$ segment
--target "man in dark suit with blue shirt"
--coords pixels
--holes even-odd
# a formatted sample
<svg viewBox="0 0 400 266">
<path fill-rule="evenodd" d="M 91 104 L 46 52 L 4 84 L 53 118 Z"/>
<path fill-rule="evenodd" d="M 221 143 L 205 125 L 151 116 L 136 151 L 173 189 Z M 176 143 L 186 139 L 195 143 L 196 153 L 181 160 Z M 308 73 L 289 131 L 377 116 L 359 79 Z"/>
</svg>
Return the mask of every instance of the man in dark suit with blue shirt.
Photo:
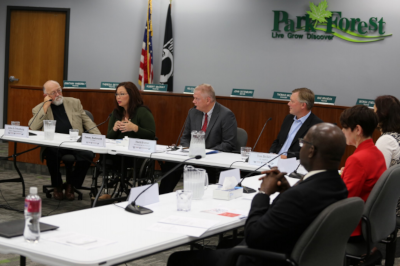
<svg viewBox="0 0 400 266">
<path fill-rule="evenodd" d="M 306 88 L 300 88 L 292 91 L 289 103 L 288 103 L 290 114 L 286 116 L 283 122 L 277 138 L 273 143 L 269 151 L 271 153 L 282 154 L 280 158 L 295 157 L 299 158 L 299 153 L 300 149 L 298 139 L 304 137 L 308 130 L 314 125 L 322 122 L 324 122 L 311 112 L 311 110 L 314 104 L 314 93 L 310 90 Z M 291 153 L 283 153 L 288 151 Z"/>
<path fill-rule="evenodd" d="M 195 88 L 193 96 L 193 102 L 196 108 L 192 108 L 189 112 L 187 119 L 185 123 L 185 128 L 181 138 L 181 145 L 184 147 L 189 147 L 191 140 L 191 133 L 193 130 L 205 132 L 205 148 L 215 150 L 226 152 L 231 152 L 235 150 L 237 134 L 237 122 L 235 116 L 232 111 L 217 102 L 216 101 L 215 92 L 212 86 L 208 84 L 201 84 Z M 179 168 L 161 181 L 159 192 L 162 194 L 172 192 L 176 185 L 178 183 L 182 173 L 182 168 Z M 214 168 L 207 167 L 207 171 L 210 183 L 216 183 L 219 171 Z M 177 164 L 172 163 L 164 163 L 163 172 L 166 172 Z"/>
<path fill-rule="evenodd" d="M 290 254 L 295 244 L 301 235 L 320 213 L 330 205 L 347 197 L 348 192 L 346 186 L 338 173 L 339 166 L 346 147 L 345 136 L 337 126 L 327 123 L 321 123 L 312 127 L 300 142 L 300 162 L 309 172 L 305 177 L 291 188 L 283 173 L 276 169 L 264 172 L 267 176 L 260 178 L 262 182 L 259 189 L 259 193 L 253 198 L 250 211 L 244 229 L 245 238 L 240 245 L 246 245 L 251 248 L 281 253 Z M 185 251 L 175 253 L 171 255 L 168 261 L 168 266 L 214 266 L 224 265 L 226 256 L 230 249 L 219 249 L 215 250 Z M 272 261 L 260 260 L 245 256 L 240 256 L 237 265 L 244 266 L 279 265 Z M 269 196 L 276 192 L 280 192 L 271 205 Z"/>
</svg>

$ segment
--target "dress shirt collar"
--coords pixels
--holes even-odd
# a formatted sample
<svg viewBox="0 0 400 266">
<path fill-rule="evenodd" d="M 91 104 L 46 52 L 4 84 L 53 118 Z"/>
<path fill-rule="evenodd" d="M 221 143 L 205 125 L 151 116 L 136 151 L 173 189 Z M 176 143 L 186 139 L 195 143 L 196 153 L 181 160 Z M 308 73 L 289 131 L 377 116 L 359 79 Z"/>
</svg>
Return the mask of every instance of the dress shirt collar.
<svg viewBox="0 0 400 266">
<path fill-rule="evenodd" d="M 213 106 L 209 112 L 207 112 L 207 113 L 209 120 L 215 107 L 216 101 Z M 203 115 L 207 114 L 203 112 Z"/>
<path fill-rule="evenodd" d="M 299 119 L 296 118 L 298 117 L 294 116 L 293 120 L 296 122 L 298 119 L 302 124 L 308 119 L 308 118 L 311 114 L 311 111 L 309 111 L 308 114 L 307 114 Z"/>
<path fill-rule="evenodd" d="M 328 170 L 313 170 L 315 171 L 311 171 L 306 174 L 302 180 L 303 180 L 303 181 L 312 176 L 316 174 L 323 173 L 321 172 L 325 172 Z"/>
</svg>

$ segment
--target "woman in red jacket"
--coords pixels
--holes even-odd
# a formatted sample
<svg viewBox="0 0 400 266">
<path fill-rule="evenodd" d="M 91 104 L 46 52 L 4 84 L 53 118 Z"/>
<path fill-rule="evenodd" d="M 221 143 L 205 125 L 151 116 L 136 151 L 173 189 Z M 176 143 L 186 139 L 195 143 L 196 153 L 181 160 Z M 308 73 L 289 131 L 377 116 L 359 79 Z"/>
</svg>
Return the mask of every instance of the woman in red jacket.
<svg viewBox="0 0 400 266">
<path fill-rule="evenodd" d="M 366 201 L 373 187 L 383 172 L 387 169 L 385 160 L 382 152 L 373 144 L 372 135 L 378 124 L 378 120 L 374 111 L 365 106 L 358 105 L 343 111 L 340 117 L 340 121 L 342 126 L 342 130 L 346 138 L 346 144 L 357 147 L 352 155 L 347 158 L 344 169 L 342 174 L 342 178 L 348 189 L 348 197 L 359 197 Z M 361 222 L 352 234 L 350 241 L 362 240 L 361 226 Z"/>
</svg>

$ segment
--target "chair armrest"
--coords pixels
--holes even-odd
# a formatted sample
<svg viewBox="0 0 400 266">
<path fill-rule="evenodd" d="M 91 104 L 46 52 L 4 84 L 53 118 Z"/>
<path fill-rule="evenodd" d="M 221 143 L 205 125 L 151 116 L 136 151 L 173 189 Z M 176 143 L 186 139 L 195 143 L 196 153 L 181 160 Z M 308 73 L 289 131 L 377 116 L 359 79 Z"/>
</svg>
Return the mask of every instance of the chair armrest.
<svg viewBox="0 0 400 266">
<path fill-rule="evenodd" d="M 246 246 L 236 246 L 229 251 L 227 255 L 226 261 L 224 265 L 227 266 L 235 266 L 240 255 L 244 255 L 257 258 L 268 260 L 280 261 L 284 261 L 288 263 L 288 265 L 292 265 L 294 266 L 298 265 L 294 262 L 285 254 L 273 252 L 261 250 L 249 248 Z"/>
</svg>

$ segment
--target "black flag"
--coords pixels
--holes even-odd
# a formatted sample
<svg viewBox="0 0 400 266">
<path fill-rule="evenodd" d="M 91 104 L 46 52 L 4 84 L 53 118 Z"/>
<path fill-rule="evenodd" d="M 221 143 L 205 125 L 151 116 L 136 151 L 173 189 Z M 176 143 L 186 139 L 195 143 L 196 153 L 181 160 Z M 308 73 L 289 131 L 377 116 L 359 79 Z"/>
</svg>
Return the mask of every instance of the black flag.
<svg viewBox="0 0 400 266">
<path fill-rule="evenodd" d="M 160 82 L 162 84 L 167 84 L 168 86 L 168 91 L 173 91 L 173 76 L 174 70 L 173 63 L 174 61 L 173 56 L 174 48 L 172 29 L 171 9 L 171 5 L 170 3 L 168 10 L 166 22 L 165 32 L 164 39 L 164 43 L 162 55 L 162 64 Z"/>
</svg>

